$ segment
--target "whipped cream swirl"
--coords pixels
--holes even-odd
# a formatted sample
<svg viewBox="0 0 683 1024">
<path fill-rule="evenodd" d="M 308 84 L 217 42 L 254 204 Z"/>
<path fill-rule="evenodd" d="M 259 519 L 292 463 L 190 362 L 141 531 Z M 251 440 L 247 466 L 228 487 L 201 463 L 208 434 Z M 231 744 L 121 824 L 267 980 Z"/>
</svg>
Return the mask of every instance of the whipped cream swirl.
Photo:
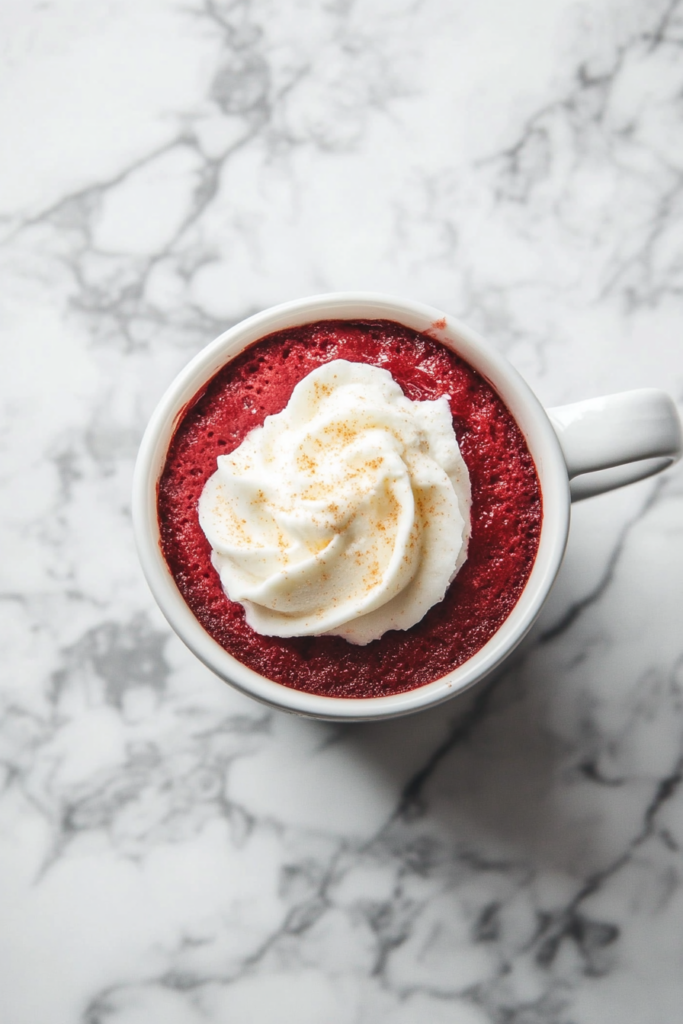
<svg viewBox="0 0 683 1024">
<path fill-rule="evenodd" d="M 338 359 L 313 371 L 294 388 L 287 407 L 250 432 L 236 451 L 218 458 L 218 469 L 206 483 L 199 502 L 199 522 L 212 548 L 212 560 L 228 598 L 243 605 L 248 624 L 263 635 L 282 636 L 337 634 L 356 644 L 366 644 L 392 629 L 408 629 L 445 595 L 447 587 L 466 558 L 470 527 L 470 480 L 453 429 L 447 395 L 435 401 L 410 401 L 386 369 Z"/>
</svg>

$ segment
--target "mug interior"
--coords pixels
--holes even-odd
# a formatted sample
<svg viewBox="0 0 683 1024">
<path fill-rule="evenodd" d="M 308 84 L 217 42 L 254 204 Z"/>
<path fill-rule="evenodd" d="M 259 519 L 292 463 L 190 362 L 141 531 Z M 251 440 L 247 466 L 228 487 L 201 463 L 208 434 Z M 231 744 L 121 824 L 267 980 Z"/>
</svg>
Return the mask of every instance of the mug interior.
<svg viewBox="0 0 683 1024">
<path fill-rule="evenodd" d="M 199 659 L 217 675 L 251 697 L 285 711 L 330 720 L 363 721 L 399 716 L 443 702 L 489 675 L 525 636 L 540 610 L 560 566 L 568 533 L 570 500 L 567 474 L 558 439 L 542 406 L 518 372 L 469 328 L 433 307 L 372 293 L 339 293 L 298 300 L 264 311 L 233 327 L 203 349 L 178 375 L 159 403 L 145 432 L 136 464 L 133 489 L 133 522 L 140 560 L 149 585 L 168 623 Z M 391 319 L 419 332 L 426 332 L 467 361 L 494 387 L 521 429 L 537 469 L 543 502 L 543 517 L 539 547 L 530 577 L 515 607 L 493 637 L 465 663 L 439 679 L 405 693 L 373 698 L 337 698 L 305 693 L 267 679 L 238 661 L 205 632 L 179 592 L 162 552 L 157 512 L 157 490 L 170 442 L 188 403 L 223 366 L 251 344 L 276 331 L 324 319 Z"/>
</svg>

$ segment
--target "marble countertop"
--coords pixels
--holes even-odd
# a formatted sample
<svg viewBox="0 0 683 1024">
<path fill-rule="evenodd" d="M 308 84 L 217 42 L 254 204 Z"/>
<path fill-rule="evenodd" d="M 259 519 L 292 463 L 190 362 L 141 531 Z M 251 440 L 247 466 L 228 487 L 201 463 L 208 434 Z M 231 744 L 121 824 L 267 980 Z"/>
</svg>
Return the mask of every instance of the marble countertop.
<svg viewBox="0 0 683 1024">
<path fill-rule="evenodd" d="M 668 1024 L 683 1020 L 683 469 L 576 506 L 566 561 L 547 607 L 525 648 L 495 681 L 426 714 L 384 724 L 337 727 L 272 713 L 219 683 L 170 634 L 143 581 L 132 543 L 129 484 L 139 439 L 153 406 L 178 369 L 220 330 L 272 303 L 322 291 L 360 288 L 413 296 L 466 320 L 506 354 L 548 406 L 639 386 L 661 386 L 683 401 L 683 3 L 677 0 L 467 2 L 440 0 L 143 0 L 32 0 L 2 5 L 0 220 L 2 403 L 2 663 L 0 752 L 0 1019 L 6 1024 Z"/>
</svg>

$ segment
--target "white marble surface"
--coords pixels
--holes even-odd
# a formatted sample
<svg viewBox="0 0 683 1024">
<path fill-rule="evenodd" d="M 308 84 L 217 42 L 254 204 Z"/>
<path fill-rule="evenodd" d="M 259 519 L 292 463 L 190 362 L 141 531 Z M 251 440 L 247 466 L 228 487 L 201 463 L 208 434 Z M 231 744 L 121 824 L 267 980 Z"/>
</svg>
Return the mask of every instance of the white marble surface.
<svg viewBox="0 0 683 1024">
<path fill-rule="evenodd" d="M 0 7 L 2 160 L 0 164 L 2 417 L 2 715 L 0 731 L 0 1019 L 6 1024 L 668 1024 L 683 1020 L 683 470 L 576 507 L 566 563 L 542 620 L 519 658 L 495 682 L 428 714 L 383 725 L 336 728 L 268 712 L 218 682 L 169 634 L 140 576 L 131 536 L 129 497 L 132 466 L 147 416 L 177 369 L 221 328 L 274 302 L 325 290 L 363 288 L 412 295 L 473 323 L 524 373 L 547 405 L 642 385 L 661 386 L 683 400 L 683 4 L 678 0 L 479 0 L 184 0 L 6 0 Z"/>
</svg>

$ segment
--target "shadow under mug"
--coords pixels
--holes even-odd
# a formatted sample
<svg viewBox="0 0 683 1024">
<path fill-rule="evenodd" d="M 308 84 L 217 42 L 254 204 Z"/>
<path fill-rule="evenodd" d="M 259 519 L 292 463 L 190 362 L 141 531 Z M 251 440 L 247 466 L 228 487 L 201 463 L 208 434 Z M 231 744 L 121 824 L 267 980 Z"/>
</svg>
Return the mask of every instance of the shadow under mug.
<svg viewBox="0 0 683 1024">
<path fill-rule="evenodd" d="M 518 372 L 470 328 L 438 310 L 419 303 L 374 293 L 348 292 L 316 296 L 279 305 L 237 324 L 204 348 L 177 376 L 154 411 L 142 441 L 134 474 L 132 510 L 135 536 L 142 567 L 153 594 L 171 627 L 200 660 L 218 676 L 252 698 L 290 713 L 337 721 L 368 721 L 401 716 L 438 704 L 489 676 L 523 639 L 537 617 L 561 565 L 568 535 L 570 502 L 589 497 L 660 472 L 681 456 L 681 426 L 675 405 L 667 393 L 654 389 L 637 390 L 545 410 Z M 324 319 L 380 319 L 394 320 L 416 331 L 426 332 L 467 361 L 493 386 L 521 428 L 538 471 L 543 501 L 543 521 L 538 551 L 530 577 L 515 607 L 493 637 L 470 659 L 440 679 L 407 692 L 378 698 L 334 698 L 301 692 L 268 679 L 239 662 L 206 633 L 181 596 L 162 553 L 157 512 L 157 487 L 171 439 L 186 405 L 221 368 L 250 345 L 272 332 Z"/>
</svg>

